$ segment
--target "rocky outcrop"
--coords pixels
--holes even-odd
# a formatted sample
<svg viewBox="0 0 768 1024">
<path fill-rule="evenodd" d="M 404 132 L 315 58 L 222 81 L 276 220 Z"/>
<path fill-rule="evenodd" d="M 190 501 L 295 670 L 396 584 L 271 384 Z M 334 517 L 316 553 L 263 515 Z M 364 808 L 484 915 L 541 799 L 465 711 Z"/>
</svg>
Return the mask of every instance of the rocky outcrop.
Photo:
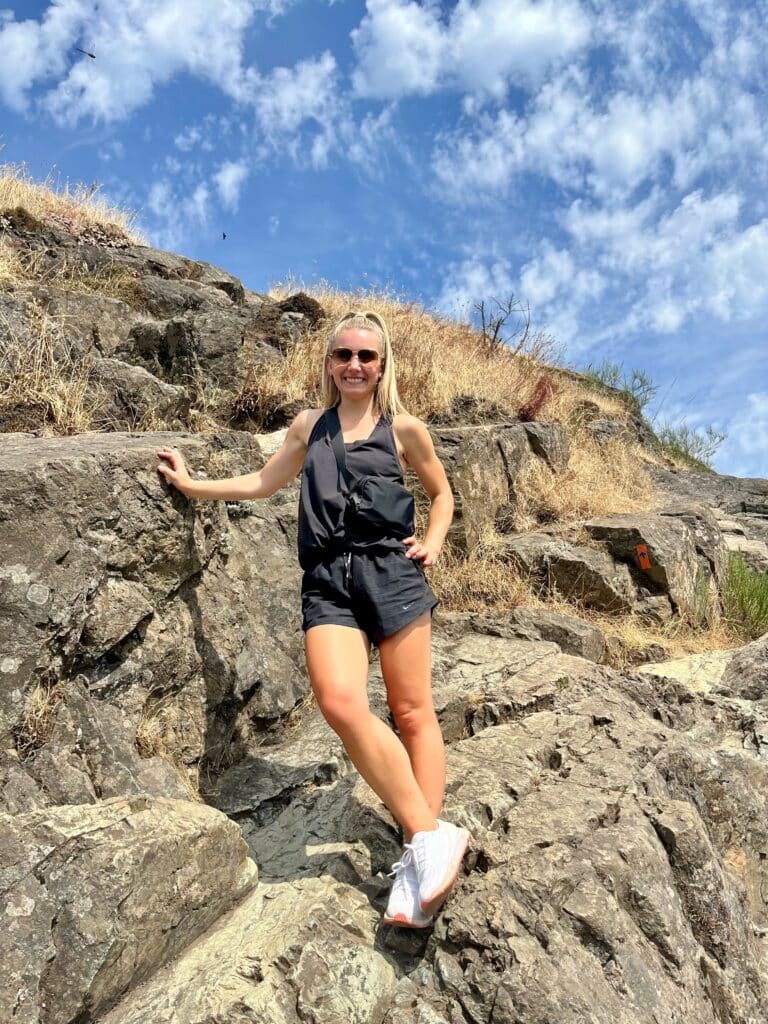
<svg viewBox="0 0 768 1024">
<path fill-rule="evenodd" d="M 240 822 L 261 872 L 260 886 L 180 958 L 128 995 L 105 1019 L 105 1024 L 254 1020 L 415 1024 L 422 1021 L 610 1021 L 650 1024 L 657 1020 L 760 1022 L 768 988 L 768 919 L 762 894 L 766 884 L 768 761 L 748 743 L 746 726 L 727 711 L 728 701 L 675 682 L 628 676 L 558 653 L 554 645 L 465 632 L 449 621 L 436 640 L 436 699 L 449 738 L 447 816 L 471 828 L 475 841 L 462 878 L 431 933 L 397 932 L 379 923 L 388 888 L 384 874 L 400 850 L 393 822 L 347 766 L 312 780 L 319 764 L 333 761 L 333 741 L 310 715 L 297 729 L 308 738 L 304 781 L 298 776 L 299 736 L 283 747 L 290 793 L 268 807 L 260 771 L 233 773 L 225 800 Z M 371 689 L 374 706 L 382 706 L 381 682 L 375 670 Z M 273 769 L 281 758 L 280 746 L 269 754 Z"/>
<path fill-rule="evenodd" d="M 263 456 L 250 435 L 233 433 L 207 440 L 198 435 L 93 434 L 46 440 L 20 435 L 5 436 L 0 447 L 0 573 L 4 614 L 0 626 L 0 734 L 4 746 L 37 747 L 35 704 L 53 708 L 75 679 L 83 679 L 89 690 L 130 716 L 132 732 L 160 733 L 163 750 L 191 768 L 247 742 L 249 734 L 286 713 L 306 692 L 297 610 L 298 570 L 295 561 L 295 496 L 286 494 L 260 508 L 231 507 L 231 518 L 224 503 L 192 503 L 167 485 L 156 471 L 156 450 L 168 443 L 178 444 L 195 471 L 228 475 L 260 466 Z"/>
<path fill-rule="evenodd" d="M 665 593 L 674 608 L 688 613 L 693 608 L 697 566 L 694 539 L 690 530 L 685 524 L 671 519 L 662 521 L 660 517 L 630 515 L 620 515 L 586 522 L 583 527 L 596 540 L 604 543 L 613 558 L 623 563 L 636 563 L 640 561 L 637 551 L 638 544 L 645 544 L 650 567 L 644 570 L 645 578 Z"/>
<path fill-rule="evenodd" d="M 459 632 L 465 631 L 470 624 L 473 631 L 490 635 L 529 640 L 546 640 L 555 643 L 563 653 L 577 656 L 601 664 L 606 652 L 606 638 L 600 629 L 575 615 L 568 615 L 547 609 L 521 606 L 508 612 L 483 615 L 443 614 L 441 618 L 442 623 L 456 621 Z"/>
<path fill-rule="evenodd" d="M 45 226 L 12 210 L 0 223 L 4 241 L 21 252 L 36 268 L 35 279 L 21 277 L 1 300 L 0 355 L 4 348 L 4 335 L 33 343 L 40 331 L 54 335 L 59 362 L 88 364 L 84 401 L 92 410 L 92 428 L 101 430 L 150 429 L 159 421 L 167 429 L 186 429 L 191 400 L 213 407 L 222 422 L 232 414 L 229 402 L 246 381 L 249 370 L 281 357 L 281 352 L 299 340 L 306 325 L 315 323 L 321 310 L 316 301 L 300 293 L 279 302 L 247 290 L 237 278 L 212 265 L 148 247 L 128 245 L 123 238 L 112 245 L 70 234 L 64 227 Z M 37 409 L 0 423 L 0 430 L 19 430 L 44 420 L 45 409 Z"/>
<path fill-rule="evenodd" d="M 172 429 L 183 429 L 189 425 L 190 400 L 186 389 L 163 382 L 145 369 L 114 358 L 103 358 L 94 361 L 91 369 L 92 379 L 102 387 L 103 396 L 92 424 L 96 429 L 116 431 L 140 428 L 158 418 Z"/>
<path fill-rule="evenodd" d="M 436 710 L 450 748 L 446 814 L 475 835 L 464 877 L 430 933 L 393 932 L 381 925 L 389 865 L 400 855 L 398 830 L 365 785 L 307 695 L 298 628 L 295 490 L 261 503 L 195 503 L 170 490 L 155 472 L 156 450 L 168 441 L 180 446 L 195 472 L 228 475 L 261 464 L 260 444 L 249 435 L 223 431 L 211 439 L 193 435 L 90 434 L 71 439 L 5 438 L 0 449 L 0 538 L 4 581 L 1 794 L 6 814 L 2 864 L 15 865 L 63 820 L 73 839 L 64 850 L 28 874 L 47 895 L 14 894 L 14 927 L 7 933 L 8 999 L 34 1021 L 175 1021 L 372 1021 L 387 1024 L 462 1019 L 496 1021 L 584 1020 L 584 1014 L 642 1024 L 656 1019 L 757 1021 L 767 995 L 766 914 L 768 728 L 764 708 L 764 642 L 734 653 L 708 686 L 663 664 L 646 673 L 622 674 L 602 665 L 604 637 L 569 618 L 527 608 L 499 615 L 443 615 L 436 624 L 434 686 Z M 637 586 L 642 570 L 628 558 L 628 544 L 641 537 L 666 574 L 652 584 L 675 594 L 686 578 L 663 542 L 677 531 L 718 577 L 719 539 L 689 508 L 685 514 L 593 523 L 592 542 Z M 389 716 L 377 663 L 371 669 L 371 703 L 378 715 Z M 113 807 L 123 808 L 92 847 L 82 836 Z M 258 886 L 236 842 L 241 834 L 261 874 Z M 82 911 L 91 886 L 101 895 L 97 920 Z M 544 532 L 551 553 L 573 543 Z M 152 849 L 161 876 L 143 868 Z M 133 916 L 141 905 L 147 915 L 140 932 Z M 211 808 L 192 797 L 197 783 Z"/>
<path fill-rule="evenodd" d="M 0 297 L 6 322 L 22 337 L 29 328 L 31 303 L 66 326 L 55 355 L 86 363 L 101 400 L 102 432 L 50 439 L 23 433 L 0 436 L 0 866 L 5 927 L 1 939 L 0 1017 L 24 1024 L 233 1024 L 262 1021 L 278 1024 L 583 1024 L 585 1020 L 625 1024 L 763 1024 L 768 996 L 768 673 L 768 636 L 737 650 L 668 661 L 660 647 L 645 652 L 654 662 L 629 673 L 608 668 L 606 636 L 583 619 L 533 607 L 483 614 L 437 614 L 434 647 L 434 703 L 448 746 L 447 815 L 475 836 L 458 887 L 426 933 L 383 927 L 389 868 L 401 852 L 398 828 L 364 783 L 308 694 L 299 624 L 295 486 L 264 502 L 211 503 L 186 500 L 155 472 L 157 448 L 177 444 L 195 474 L 223 477 L 255 469 L 278 447 L 283 434 L 126 433 L 161 419 L 184 426 L 199 389 L 232 393 L 250 362 L 281 358 L 318 311 L 306 300 L 269 303 L 222 270 L 112 237 L 68 234 L 64 226 L 43 227 L 12 211 L 0 217 L 0 229 L 35 252 L 49 280 Z M 506 557 L 544 590 L 605 611 L 633 611 L 663 621 L 717 604 L 735 537 L 756 566 L 768 537 L 768 482 L 654 471 L 663 494 L 657 510 L 517 532 L 517 489 L 530 467 L 563 474 L 570 460 L 566 433 L 558 423 L 484 424 L 431 427 L 457 499 L 455 546 L 470 553 L 492 528 L 506 533 Z M 69 287 L 77 265 L 113 286 L 112 298 Z M 380 668 L 373 658 L 369 699 L 376 715 L 389 718 Z M 620 428 L 584 407 L 596 440 L 609 440 Z"/>
<path fill-rule="evenodd" d="M 515 519 L 514 506 L 520 478 L 532 458 L 541 458 L 557 473 L 567 468 L 569 454 L 567 436 L 559 423 L 518 423 L 466 427 L 432 427 L 431 431 L 436 451 L 446 469 L 455 498 L 455 515 L 449 538 L 458 550 L 470 551 L 482 542 L 486 533 L 501 526 L 505 533 L 513 528 Z"/>
<path fill-rule="evenodd" d="M 729 550 L 743 551 L 747 562 L 758 572 L 768 570 L 768 479 L 746 479 L 714 473 L 663 469 L 656 466 L 647 466 L 648 472 L 661 494 L 661 503 L 704 503 L 713 515 Z"/>
<path fill-rule="evenodd" d="M 200 935 L 256 883 L 257 872 L 235 825 L 211 808 L 187 802 L 137 797 L 108 800 L 93 806 L 61 806 L 14 816 L 0 815 L 0 859 L 3 888 L 4 926 L 0 934 L 0 955 L 4 967 L 0 981 L 0 1019 L 27 1024 L 69 1024 L 74 1021 L 98 1019 L 132 984 L 139 982 Z"/>
</svg>

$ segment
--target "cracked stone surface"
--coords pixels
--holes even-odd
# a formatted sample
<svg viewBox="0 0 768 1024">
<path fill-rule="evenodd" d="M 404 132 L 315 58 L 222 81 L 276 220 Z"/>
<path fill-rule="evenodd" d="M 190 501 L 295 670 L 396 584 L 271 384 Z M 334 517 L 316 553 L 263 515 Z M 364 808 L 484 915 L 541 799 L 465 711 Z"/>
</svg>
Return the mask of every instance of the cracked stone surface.
<svg viewBox="0 0 768 1024">
<path fill-rule="evenodd" d="M 380 923 L 388 888 L 386 873 L 400 851 L 398 828 L 348 764 L 334 777 L 311 780 L 311 768 L 334 758 L 334 741 L 310 713 L 297 730 L 306 737 L 305 777 L 289 775 L 301 766 L 297 736 L 268 754 L 273 767 L 283 756 L 291 791 L 284 805 L 266 820 L 260 804 L 238 804 L 237 817 L 261 874 L 258 888 L 179 958 L 133 992 L 105 1018 L 105 1024 L 132 1024 L 138 1020 L 200 1022 L 372 1021 L 378 1023 L 600 1021 L 627 1024 L 761 1022 L 768 986 L 768 872 L 768 764 L 755 750 L 736 746 L 748 727 L 707 689 L 641 674 L 625 675 L 558 652 L 554 645 L 469 633 L 436 641 L 436 703 L 465 721 L 479 698 L 505 704 L 509 717 L 477 721 L 477 731 L 449 743 L 446 816 L 470 829 L 475 839 L 456 888 L 428 933 L 390 929 Z M 372 667 L 371 702 L 381 709 L 381 681 Z M 720 713 L 720 743 L 713 741 L 711 717 Z"/>
<path fill-rule="evenodd" d="M 170 489 L 155 471 L 157 448 L 176 444 L 197 476 L 226 477 L 260 468 L 283 437 L 223 429 L 211 436 L 183 433 L 88 433 L 60 439 L 0 433 L 0 1013 L 15 1024 L 653 1024 L 766 1024 L 768 996 L 768 635 L 740 648 L 617 672 L 603 665 L 605 637 L 576 618 L 528 609 L 499 614 L 435 617 L 434 702 L 448 746 L 445 815 L 474 834 L 456 887 L 429 930 L 415 932 L 382 925 L 391 865 L 402 855 L 399 828 L 361 778 L 308 695 L 300 628 L 295 484 L 264 502 L 192 502 Z M 248 359 L 276 360 L 301 331 L 298 316 L 262 317 L 267 301 L 221 269 L 144 247 L 99 244 L 48 228 L 37 239 L 6 217 L 3 229 L 35 251 L 47 271 L 74 254 L 92 270 L 133 274 L 132 302 L 46 290 L 40 297 L 51 315 L 67 314 L 75 358 L 98 356 L 101 374 L 121 377 L 104 424 L 133 426 L 150 404 L 165 403 L 166 416 L 185 422 L 191 376 L 225 388 L 240 382 Z M 768 482 L 647 467 L 661 492 L 658 510 L 582 523 L 594 546 L 558 539 L 556 527 L 509 538 L 523 563 L 573 598 L 669 619 L 696 603 L 701 579 L 716 602 L 730 549 L 741 548 L 756 569 L 764 569 L 768 540 Z M 568 465 L 567 433 L 560 424 L 434 425 L 433 434 L 458 499 L 452 539 L 470 551 L 489 528 L 512 529 L 518 479 L 537 457 L 561 473 Z M 24 336 L 27 287 L 0 299 L 12 329 Z M 389 720 L 380 668 L 373 658 L 368 691 L 373 712 Z M 635 564 L 638 541 L 649 547 L 651 570 Z M 285 425 L 289 402 L 272 425 Z"/>
</svg>

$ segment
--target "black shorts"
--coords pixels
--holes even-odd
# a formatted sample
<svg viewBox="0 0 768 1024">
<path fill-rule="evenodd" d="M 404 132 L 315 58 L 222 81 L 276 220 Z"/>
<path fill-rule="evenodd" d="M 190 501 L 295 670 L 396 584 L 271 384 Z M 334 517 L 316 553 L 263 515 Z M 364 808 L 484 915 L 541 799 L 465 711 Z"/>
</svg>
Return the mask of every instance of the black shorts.
<svg viewBox="0 0 768 1024">
<path fill-rule="evenodd" d="M 348 626 L 362 630 L 374 644 L 390 636 L 427 611 L 432 611 L 439 602 L 428 585 L 423 567 L 414 560 L 407 558 L 404 550 L 369 550 L 337 553 L 304 572 L 302 587 L 303 630 L 307 630 L 317 625 L 328 624 Z"/>
</svg>

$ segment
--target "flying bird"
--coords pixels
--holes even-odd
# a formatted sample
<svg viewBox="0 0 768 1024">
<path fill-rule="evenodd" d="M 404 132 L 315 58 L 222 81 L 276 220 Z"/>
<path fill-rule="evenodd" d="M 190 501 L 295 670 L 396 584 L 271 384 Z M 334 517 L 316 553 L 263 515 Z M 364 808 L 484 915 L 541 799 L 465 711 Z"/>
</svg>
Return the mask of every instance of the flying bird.
<svg viewBox="0 0 768 1024">
<path fill-rule="evenodd" d="M 226 240 L 227 237 L 226 232 L 222 232 L 222 240 Z"/>
<path fill-rule="evenodd" d="M 92 59 L 96 60 L 96 55 L 93 53 L 82 49 L 78 47 L 75 47 L 76 50 L 87 56 Z"/>
</svg>

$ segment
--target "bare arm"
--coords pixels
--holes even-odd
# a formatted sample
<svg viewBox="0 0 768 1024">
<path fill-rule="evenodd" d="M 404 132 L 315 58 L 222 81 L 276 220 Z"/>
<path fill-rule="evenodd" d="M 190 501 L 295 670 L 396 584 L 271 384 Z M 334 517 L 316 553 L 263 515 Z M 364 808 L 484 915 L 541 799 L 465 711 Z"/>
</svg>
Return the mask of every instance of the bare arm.
<svg viewBox="0 0 768 1024">
<path fill-rule="evenodd" d="M 295 477 L 301 469 L 307 449 L 307 441 L 312 423 L 312 410 L 304 410 L 296 416 L 289 428 L 282 445 L 259 471 L 221 480 L 192 480 L 182 457 L 177 449 L 164 448 L 157 452 L 159 458 L 167 460 L 158 465 L 157 470 L 182 493 L 191 498 L 227 500 L 232 501 L 265 498 L 273 494 Z"/>
<path fill-rule="evenodd" d="M 436 454 L 431 437 L 424 423 L 415 417 L 402 414 L 397 416 L 393 425 L 401 443 L 407 463 L 415 471 L 431 502 L 427 529 L 423 540 L 419 541 L 416 537 L 406 538 L 404 542 L 408 546 L 407 557 L 417 560 L 425 567 L 435 564 L 441 550 L 453 517 L 454 500 L 444 468 Z"/>
</svg>

